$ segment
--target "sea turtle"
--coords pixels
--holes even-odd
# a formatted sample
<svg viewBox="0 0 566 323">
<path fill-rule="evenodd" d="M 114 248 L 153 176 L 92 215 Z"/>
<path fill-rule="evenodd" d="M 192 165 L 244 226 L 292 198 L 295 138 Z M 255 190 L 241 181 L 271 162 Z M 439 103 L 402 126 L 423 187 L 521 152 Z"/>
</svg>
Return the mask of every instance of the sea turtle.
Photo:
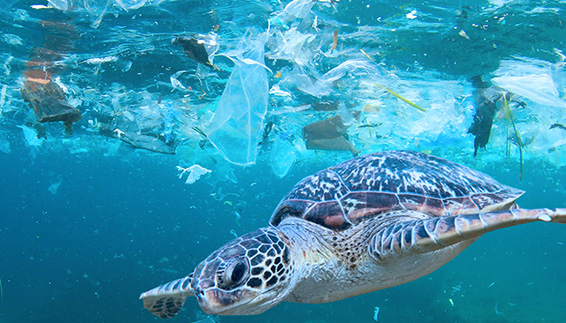
<svg viewBox="0 0 566 323">
<path fill-rule="evenodd" d="M 247 315 L 261 313 L 283 301 L 306 303 L 319 303 L 330 302 L 406 283 L 428 274 L 445 264 L 486 232 L 519 224 L 537 221 L 566 223 L 566 209 L 519 209 L 514 202 L 524 191 L 502 185 L 487 175 L 450 161 L 422 153 L 406 151 L 388 151 L 357 157 L 307 177 L 300 181 L 280 203 L 272 215 L 269 226 L 238 237 L 212 253 L 188 276 L 168 283 L 141 294 L 145 307 L 158 317 L 170 319 L 180 311 L 187 297 L 195 296 L 205 313 L 225 315 Z"/>
</svg>

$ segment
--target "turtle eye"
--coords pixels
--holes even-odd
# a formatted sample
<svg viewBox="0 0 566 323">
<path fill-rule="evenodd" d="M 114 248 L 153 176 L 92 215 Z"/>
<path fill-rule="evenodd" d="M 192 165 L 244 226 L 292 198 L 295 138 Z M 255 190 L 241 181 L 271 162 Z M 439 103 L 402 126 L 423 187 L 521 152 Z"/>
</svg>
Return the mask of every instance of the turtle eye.
<svg viewBox="0 0 566 323">
<path fill-rule="evenodd" d="M 236 287 L 240 285 L 249 275 L 249 264 L 245 258 L 239 258 L 241 259 L 236 259 L 226 264 L 225 270 L 219 274 L 219 287 L 226 289 L 231 289 Z"/>
<path fill-rule="evenodd" d="M 234 267 L 231 274 L 231 279 L 233 283 L 239 284 L 243 280 L 247 267 L 246 269 L 246 264 L 243 262 L 238 262 Z"/>
</svg>

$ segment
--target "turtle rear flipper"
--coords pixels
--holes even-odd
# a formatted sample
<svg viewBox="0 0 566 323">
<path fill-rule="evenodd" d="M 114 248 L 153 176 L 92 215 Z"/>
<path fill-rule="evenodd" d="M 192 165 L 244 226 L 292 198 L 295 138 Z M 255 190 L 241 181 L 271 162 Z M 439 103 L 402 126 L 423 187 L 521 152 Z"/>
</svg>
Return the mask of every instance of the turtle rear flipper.
<svg viewBox="0 0 566 323">
<path fill-rule="evenodd" d="M 437 217 L 426 219 L 405 221 L 389 227 L 375 234 L 368 246 L 368 251 L 372 258 L 379 261 L 416 254 L 421 254 L 445 248 L 467 240 L 473 241 L 485 233 L 503 228 L 536 221 L 566 223 L 566 209 L 510 209 L 502 211 L 483 213 Z"/>
<path fill-rule="evenodd" d="M 192 285 L 193 274 L 180 279 L 172 281 L 141 294 L 139 298 L 143 300 L 144 307 L 157 316 L 164 319 L 173 317 L 180 312 L 187 297 L 194 296 Z"/>
</svg>

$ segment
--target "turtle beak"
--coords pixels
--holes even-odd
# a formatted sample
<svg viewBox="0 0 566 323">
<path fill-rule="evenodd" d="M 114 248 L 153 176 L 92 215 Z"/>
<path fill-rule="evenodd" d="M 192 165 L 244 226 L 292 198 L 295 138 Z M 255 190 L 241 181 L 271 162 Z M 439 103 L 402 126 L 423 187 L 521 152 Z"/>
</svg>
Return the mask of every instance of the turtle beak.
<svg viewBox="0 0 566 323">
<path fill-rule="evenodd" d="M 200 306 L 203 311 L 208 314 L 225 315 L 244 315 L 248 314 L 247 306 L 244 306 L 250 301 L 243 303 L 238 303 L 235 295 L 218 289 L 212 289 L 205 291 L 201 291 L 197 294 L 197 299 Z M 243 308 L 240 306 L 244 305 Z"/>
</svg>

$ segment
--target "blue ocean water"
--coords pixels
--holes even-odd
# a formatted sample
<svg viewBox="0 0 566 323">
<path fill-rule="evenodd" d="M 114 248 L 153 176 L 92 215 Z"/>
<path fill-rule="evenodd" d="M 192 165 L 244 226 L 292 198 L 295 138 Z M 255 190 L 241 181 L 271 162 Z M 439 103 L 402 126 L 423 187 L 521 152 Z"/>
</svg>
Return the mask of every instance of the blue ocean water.
<svg viewBox="0 0 566 323">
<path fill-rule="evenodd" d="M 352 157 L 354 152 L 344 140 L 362 154 L 389 149 L 420 150 L 460 162 L 491 175 L 502 183 L 528 191 L 518 202 L 522 208 L 565 207 L 566 188 L 564 112 L 566 89 L 564 2 L 506 1 L 252 1 L 225 2 L 205 1 L 20 1 L 0 11 L 0 164 L 3 170 L 0 179 L 0 322 L 160 322 L 143 307 L 138 294 L 160 284 L 189 274 L 200 261 L 230 239 L 268 224 L 269 217 L 282 197 L 303 177 Z M 283 303 L 261 315 L 249 317 L 206 316 L 191 298 L 173 322 L 326 322 L 373 321 L 375 306 L 380 307 L 379 322 L 562 322 L 565 312 L 562 301 L 566 295 L 565 236 L 563 225 L 536 223 L 486 234 L 454 260 L 426 277 L 404 285 L 337 302 L 317 305 Z M 242 87 L 248 98 L 268 94 L 267 111 L 250 110 L 259 121 L 252 125 L 243 118 L 232 124 L 223 124 L 216 108 L 237 65 L 244 74 L 247 45 L 265 36 L 265 61 L 250 64 L 265 66 L 269 82 L 268 89 Z M 82 118 L 72 124 L 73 134 L 66 133 L 62 122 L 36 124 L 37 116 L 20 91 L 28 82 L 57 84 L 65 93 L 64 101 L 81 111 Z M 471 79 L 478 75 L 509 99 L 513 122 L 499 99 L 488 145 L 474 157 L 474 136 L 469 132 L 477 106 L 477 94 Z M 308 149 L 303 127 L 339 115 L 347 131 L 331 138 L 330 148 Z M 203 40 L 212 64 L 199 64 L 180 46 L 172 43 L 178 36 Z M 190 184 L 180 170 L 197 164 L 211 171 Z M 234 161 L 245 150 L 248 159 Z M 45 139 L 37 139 L 37 131 L 45 131 Z M 214 124 L 222 124 L 218 132 L 211 130 Z M 425 109 L 424 113 L 405 101 Z"/>
</svg>

